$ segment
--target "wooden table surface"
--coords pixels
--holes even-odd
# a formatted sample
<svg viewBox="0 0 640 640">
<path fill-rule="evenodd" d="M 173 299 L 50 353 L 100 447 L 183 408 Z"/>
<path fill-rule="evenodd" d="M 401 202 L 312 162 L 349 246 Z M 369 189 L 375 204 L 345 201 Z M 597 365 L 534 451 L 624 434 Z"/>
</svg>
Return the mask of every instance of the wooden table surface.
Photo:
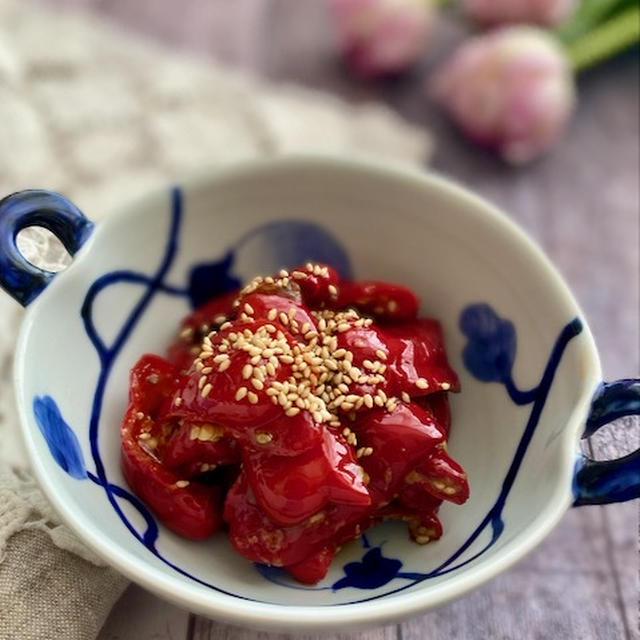
<svg viewBox="0 0 640 640">
<path fill-rule="evenodd" d="M 401 79 L 369 85 L 352 81 L 336 60 L 327 17 L 321 0 L 48 0 L 51 4 L 80 6 L 175 47 L 218 59 L 274 81 L 290 81 L 321 88 L 355 101 L 378 100 L 386 102 L 411 121 L 429 128 L 438 142 L 433 167 L 472 188 L 505 209 L 542 245 L 570 284 L 584 310 L 600 349 L 606 379 L 638 375 L 640 354 L 639 281 L 640 208 L 639 195 L 638 54 L 633 51 L 583 76 L 579 82 L 580 103 L 565 140 L 546 158 L 524 169 L 508 168 L 491 156 L 469 146 L 426 99 L 423 76 L 461 35 L 460 28 L 445 20 L 438 32 L 433 52 L 415 72 Z M 638 502 L 619 505 L 573 509 L 539 547 L 515 567 L 463 599 L 405 623 L 356 634 L 325 636 L 330 640 L 419 640 L 539 638 L 543 639 L 638 638 Z M 100 636 L 101 640 L 176 640 L 189 639 L 267 640 L 316 636 L 264 634 L 223 626 L 174 607 L 132 585 L 118 603 Z M 630 450 L 640 445 L 640 424 L 635 420 L 629 429 L 603 439 L 611 450 Z"/>
</svg>

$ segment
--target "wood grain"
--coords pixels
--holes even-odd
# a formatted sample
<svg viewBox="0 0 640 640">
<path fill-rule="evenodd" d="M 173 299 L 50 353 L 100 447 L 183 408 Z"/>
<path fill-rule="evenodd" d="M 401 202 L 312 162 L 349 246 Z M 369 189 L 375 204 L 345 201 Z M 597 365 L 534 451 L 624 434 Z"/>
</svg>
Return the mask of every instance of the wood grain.
<svg viewBox="0 0 640 640">
<path fill-rule="evenodd" d="M 503 208 L 538 241 L 567 280 L 583 308 L 600 349 L 605 377 L 611 379 L 640 373 L 640 250 L 639 137 L 638 54 L 627 54 L 580 79 L 580 105 L 564 140 L 548 157 L 524 169 L 508 168 L 489 154 L 470 147 L 425 96 L 424 76 L 461 37 L 461 28 L 450 21 L 443 21 L 432 53 L 415 72 L 393 81 L 368 84 L 353 82 L 337 61 L 324 3 L 313 0 L 140 0 L 50 0 L 51 4 L 81 6 L 179 48 L 210 56 L 277 81 L 291 81 L 331 91 L 354 101 L 383 100 L 411 121 L 429 127 L 438 143 L 434 167 L 475 190 Z M 335 640 L 436 640 L 442 638 L 572 638 L 638 638 L 638 503 L 572 510 L 543 544 L 516 567 L 461 600 L 398 626 L 355 634 L 323 636 Z M 188 637 L 199 640 L 280 640 L 318 636 L 263 634 L 222 626 L 201 618 L 186 619 L 186 614 L 132 587 L 117 607 L 102 634 L 102 640 Z M 640 428 L 637 421 L 629 421 L 626 431 L 605 438 L 599 449 L 629 450 L 638 446 Z"/>
</svg>

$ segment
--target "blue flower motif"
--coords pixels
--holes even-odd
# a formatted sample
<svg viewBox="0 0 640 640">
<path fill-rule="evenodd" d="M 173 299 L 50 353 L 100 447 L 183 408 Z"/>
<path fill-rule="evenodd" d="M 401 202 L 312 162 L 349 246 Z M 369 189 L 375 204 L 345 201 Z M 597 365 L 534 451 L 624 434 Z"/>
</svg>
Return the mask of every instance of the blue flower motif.
<svg viewBox="0 0 640 640">
<path fill-rule="evenodd" d="M 341 244 L 331 233 L 314 223 L 292 220 L 285 220 L 264 225 L 252 230 L 238 240 L 221 259 L 208 263 L 197 265 L 191 271 L 188 293 L 192 304 L 195 308 L 212 298 L 237 288 L 242 285 L 242 278 L 237 274 L 250 272 L 258 265 L 260 273 L 275 273 L 281 268 L 292 268 L 308 261 L 325 263 L 333 267 L 344 277 L 351 277 L 351 271 L 349 258 Z"/>
<path fill-rule="evenodd" d="M 196 308 L 208 301 L 223 294 L 239 288 L 242 284 L 240 280 L 232 275 L 231 270 L 234 260 L 234 253 L 230 250 L 220 261 L 195 266 L 191 271 L 189 278 L 188 294 L 192 307 Z"/>
<path fill-rule="evenodd" d="M 37 424 L 47 443 L 49 449 L 56 462 L 71 476 L 78 479 L 85 479 L 87 475 L 85 464 L 79 443 L 75 434 L 63 418 L 54 400 L 49 396 L 34 398 L 33 408 Z"/>
<path fill-rule="evenodd" d="M 374 547 L 365 554 L 360 562 L 353 562 L 346 564 L 343 568 L 345 576 L 332 585 L 333 591 L 348 587 L 363 589 L 375 589 L 383 586 L 398 577 L 403 577 L 398 574 L 403 564 L 400 560 L 384 557 L 380 547 Z"/>
<path fill-rule="evenodd" d="M 463 351 L 463 359 L 466 367 L 476 378 L 484 382 L 506 382 L 511 379 L 511 375 L 516 349 L 516 334 L 514 326 L 510 321 L 500 318 L 488 304 L 475 304 L 467 307 L 463 312 L 460 319 L 460 329 L 469 339 Z"/>
</svg>

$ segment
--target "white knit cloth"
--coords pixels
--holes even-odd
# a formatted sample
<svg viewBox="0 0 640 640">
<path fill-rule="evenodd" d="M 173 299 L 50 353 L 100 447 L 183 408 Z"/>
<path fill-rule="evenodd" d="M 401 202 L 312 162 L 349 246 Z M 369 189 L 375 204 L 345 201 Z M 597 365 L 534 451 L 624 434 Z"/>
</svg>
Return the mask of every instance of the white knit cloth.
<svg viewBox="0 0 640 640">
<path fill-rule="evenodd" d="M 187 59 L 118 33 L 81 15 L 50 13 L 25 0 L 0 0 L 0 196 L 23 188 L 44 187 L 65 193 L 91 218 L 98 221 L 113 208 L 152 187 L 173 181 L 195 169 L 290 152 L 366 153 L 423 163 L 430 153 L 430 139 L 424 131 L 408 126 L 384 107 L 371 105 L 353 107 L 327 95 L 292 87 L 273 87 L 211 64 Z M 12 353 L 23 310 L 0 291 L 0 562 L 10 537 L 26 527 L 45 529 L 55 544 L 97 562 L 58 521 L 26 472 L 27 462 L 20 442 L 12 386 Z M 24 253 L 34 261 L 54 271 L 65 265 L 65 255 L 46 233 L 28 231 L 19 241 Z M 19 476 L 10 469 L 23 468 Z"/>
</svg>

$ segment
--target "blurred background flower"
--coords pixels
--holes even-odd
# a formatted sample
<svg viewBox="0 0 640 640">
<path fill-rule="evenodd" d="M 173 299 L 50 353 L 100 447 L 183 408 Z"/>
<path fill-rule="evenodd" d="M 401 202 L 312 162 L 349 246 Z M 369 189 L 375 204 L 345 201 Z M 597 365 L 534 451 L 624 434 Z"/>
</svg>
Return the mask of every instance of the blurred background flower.
<svg viewBox="0 0 640 640">
<path fill-rule="evenodd" d="M 462 0 L 462 6 L 465 13 L 472 19 L 482 25 L 494 25 L 508 23 L 531 23 L 550 26 L 555 25 L 566 19 L 576 8 L 579 0 Z"/>
<path fill-rule="evenodd" d="M 422 56 L 432 30 L 434 15 L 434 10 L 430 0 L 330 0 L 332 10 L 341 46 L 349 66 L 355 74 L 366 78 L 393 74 L 403 71 L 415 63 L 418 58 Z"/>
<path fill-rule="evenodd" d="M 431 84 L 434 97 L 443 104 L 453 119 L 474 141 L 498 150 L 503 159 L 515 164 L 527 162 L 552 146 L 562 131 L 574 106 L 575 96 L 572 71 L 563 51 L 556 41 L 546 32 L 532 27 L 519 26 L 505 28 L 466 41 L 436 75 Z"/>
</svg>

